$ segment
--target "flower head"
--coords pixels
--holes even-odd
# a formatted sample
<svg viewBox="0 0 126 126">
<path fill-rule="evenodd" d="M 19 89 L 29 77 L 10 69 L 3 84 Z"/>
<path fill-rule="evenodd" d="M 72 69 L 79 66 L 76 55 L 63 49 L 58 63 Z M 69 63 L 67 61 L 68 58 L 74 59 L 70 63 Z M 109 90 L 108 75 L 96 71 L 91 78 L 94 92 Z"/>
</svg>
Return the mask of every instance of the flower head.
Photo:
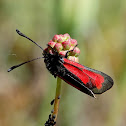
<svg viewBox="0 0 126 126">
<path fill-rule="evenodd" d="M 58 35 L 54 35 L 53 39 L 48 42 L 48 45 L 50 45 L 46 48 L 45 48 L 43 53 L 48 53 L 53 54 L 54 50 L 53 52 L 53 49 L 59 53 L 59 55 L 63 56 L 64 57 L 68 51 L 68 59 L 76 62 L 80 62 L 79 61 L 78 57 L 80 53 L 80 50 L 77 46 L 76 48 L 77 42 L 74 38 L 73 40 L 67 32 L 66 34 L 62 35 L 63 34 Z"/>
</svg>

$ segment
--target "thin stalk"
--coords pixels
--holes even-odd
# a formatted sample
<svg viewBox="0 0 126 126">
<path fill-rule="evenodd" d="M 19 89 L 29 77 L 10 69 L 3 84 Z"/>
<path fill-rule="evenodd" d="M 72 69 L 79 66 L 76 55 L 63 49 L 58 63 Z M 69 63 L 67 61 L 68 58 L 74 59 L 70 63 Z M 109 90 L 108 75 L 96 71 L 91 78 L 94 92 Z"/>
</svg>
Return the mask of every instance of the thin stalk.
<svg viewBox="0 0 126 126">
<path fill-rule="evenodd" d="M 58 113 L 59 105 L 61 92 L 61 81 L 62 81 L 58 76 L 57 79 L 57 84 L 55 97 L 54 106 L 54 110 L 52 116 L 55 116 L 55 121 L 56 123 Z"/>
</svg>

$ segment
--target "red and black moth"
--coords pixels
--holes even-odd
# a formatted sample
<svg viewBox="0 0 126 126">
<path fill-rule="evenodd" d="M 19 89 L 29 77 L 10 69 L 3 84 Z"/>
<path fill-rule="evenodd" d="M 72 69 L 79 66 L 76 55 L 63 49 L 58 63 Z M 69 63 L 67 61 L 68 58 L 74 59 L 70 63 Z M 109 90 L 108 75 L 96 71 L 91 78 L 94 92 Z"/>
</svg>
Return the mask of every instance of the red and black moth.
<svg viewBox="0 0 126 126">
<path fill-rule="evenodd" d="M 71 60 L 67 59 L 68 55 L 68 53 L 66 53 L 66 55 L 64 57 L 58 54 L 58 52 L 53 49 L 53 52 L 55 53 L 52 54 L 45 52 L 42 47 L 38 45 L 38 44 L 22 33 L 18 30 L 15 31 L 19 34 L 19 35 L 24 37 L 31 41 L 43 50 L 43 57 L 36 58 L 26 62 L 22 63 L 18 65 L 13 66 L 7 71 L 9 72 L 18 67 L 29 62 L 42 58 L 44 58 L 44 60 L 46 67 L 55 78 L 58 76 L 60 78 L 72 86 L 76 88 L 84 93 L 85 93 L 93 97 L 95 97 L 94 93 L 95 94 L 101 94 L 106 91 L 110 89 L 113 85 L 114 83 L 112 78 L 106 74 L 100 71 L 96 70 L 90 68 L 80 64 Z"/>
</svg>

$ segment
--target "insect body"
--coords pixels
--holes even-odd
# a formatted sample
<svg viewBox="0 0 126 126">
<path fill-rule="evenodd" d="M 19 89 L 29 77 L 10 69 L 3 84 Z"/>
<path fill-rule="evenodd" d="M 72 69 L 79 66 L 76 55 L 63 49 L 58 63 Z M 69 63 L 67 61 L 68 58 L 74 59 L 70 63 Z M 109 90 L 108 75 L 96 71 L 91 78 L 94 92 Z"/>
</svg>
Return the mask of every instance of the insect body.
<svg viewBox="0 0 126 126">
<path fill-rule="evenodd" d="M 53 54 L 45 52 L 38 44 L 26 36 L 18 30 L 16 30 L 18 34 L 28 39 L 34 43 L 43 50 L 43 57 L 41 57 L 34 59 L 30 61 L 25 62 L 15 66 L 11 67 L 8 71 L 9 72 L 14 69 L 24 64 L 32 61 L 37 59 L 44 58 L 44 60 L 46 67 L 54 77 L 58 77 L 57 76 L 72 86 L 76 88 L 84 93 L 85 93 L 93 97 L 95 97 L 94 93 L 95 94 L 101 94 L 106 91 L 110 89 L 112 87 L 114 82 L 113 81 L 111 77 L 104 73 L 87 67 L 80 64 L 71 60 L 67 59 L 68 55 L 68 53 L 66 53 L 66 55 L 64 57 L 60 55 L 54 50 L 53 49 L 54 53 Z"/>
</svg>

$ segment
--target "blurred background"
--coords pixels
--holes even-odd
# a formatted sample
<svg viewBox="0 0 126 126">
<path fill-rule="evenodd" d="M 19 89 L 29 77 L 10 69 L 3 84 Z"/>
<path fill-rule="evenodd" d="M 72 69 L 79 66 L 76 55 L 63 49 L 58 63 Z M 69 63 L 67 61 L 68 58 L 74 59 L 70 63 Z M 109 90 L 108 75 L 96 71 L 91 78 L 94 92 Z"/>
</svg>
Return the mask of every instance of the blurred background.
<svg viewBox="0 0 126 126">
<path fill-rule="evenodd" d="M 16 27 L 44 48 L 46 48 L 46 44 L 52 39 L 55 34 L 60 34 L 69 33 L 71 37 L 77 40 L 81 51 L 81 53 L 79 57 L 80 63 L 92 68 L 105 72 L 114 79 L 114 84 L 113 88 L 101 95 L 96 95 L 97 99 L 94 99 L 72 87 L 64 82 L 62 82 L 62 93 L 57 123 L 57 126 L 126 126 L 126 0 L 74 0 L 37 0 L 33 1 L 29 0 L 0 0 L 0 126 L 44 126 L 44 124 L 47 120 L 51 110 L 54 107 L 50 105 L 51 100 L 55 97 L 56 83 L 56 79 L 46 70 L 45 65 L 42 59 L 32 62 L 20 67 L 9 73 L 8 74 L 7 69 L 16 64 L 38 57 L 42 55 L 42 50 L 26 39 L 19 36 L 16 32 Z"/>
</svg>

